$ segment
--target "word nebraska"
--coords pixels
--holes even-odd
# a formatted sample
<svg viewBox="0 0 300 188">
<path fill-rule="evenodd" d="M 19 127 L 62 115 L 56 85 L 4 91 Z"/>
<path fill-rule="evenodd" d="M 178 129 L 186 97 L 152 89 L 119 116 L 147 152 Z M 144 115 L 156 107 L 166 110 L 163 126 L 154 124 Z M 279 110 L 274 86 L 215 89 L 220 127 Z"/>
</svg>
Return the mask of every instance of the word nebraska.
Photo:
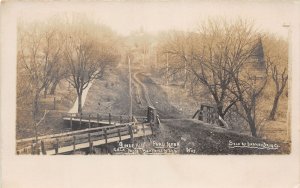
<svg viewBox="0 0 300 188">
<path fill-rule="evenodd" d="M 158 148 L 178 148 L 180 144 L 178 143 L 180 142 L 159 142 L 153 141 L 152 143 L 153 147 Z"/>
</svg>

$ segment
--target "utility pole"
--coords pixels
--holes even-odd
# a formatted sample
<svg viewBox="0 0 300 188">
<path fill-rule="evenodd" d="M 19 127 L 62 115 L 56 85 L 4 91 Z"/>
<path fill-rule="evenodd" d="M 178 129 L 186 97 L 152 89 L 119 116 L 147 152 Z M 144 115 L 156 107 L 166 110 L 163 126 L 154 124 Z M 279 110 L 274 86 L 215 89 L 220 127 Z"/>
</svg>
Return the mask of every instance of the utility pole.
<svg viewBox="0 0 300 188">
<path fill-rule="evenodd" d="M 169 83 L 169 79 L 168 81 L 169 73 L 169 69 L 168 56 L 168 52 L 167 55 L 167 77 L 166 75 L 167 82 L 166 84 L 168 87 Z"/>
<path fill-rule="evenodd" d="M 154 65 L 155 69 L 154 67 L 155 71 L 157 69 L 158 59 L 158 53 L 156 48 L 155 55 L 155 67 Z"/>
<path fill-rule="evenodd" d="M 287 23 L 285 23 L 281 26 L 288 29 L 288 64 L 289 66 L 287 67 L 292 67 L 289 65 L 293 62 L 291 60 L 292 58 L 292 39 L 291 41 L 292 34 L 291 25 Z M 289 123 L 286 123 L 286 129 L 287 127 L 286 134 L 286 142 L 289 142 L 290 140 L 289 134 L 289 130 L 290 128 Z M 288 111 L 290 111 L 290 105 L 288 105 Z M 288 120 L 290 117 L 291 116 L 288 116 Z M 289 119 L 288 122 L 290 121 Z"/>
<path fill-rule="evenodd" d="M 143 68 L 145 68 L 145 40 L 143 43 Z"/>
<path fill-rule="evenodd" d="M 184 89 L 186 89 L 187 75 L 187 62 L 185 60 L 185 69 L 184 70 L 185 76 Z"/>
<path fill-rule="evenodd" d="M 128 62 L 129 76 L 129 89 L 130 103 L 129 114 L 131 120 L 132 118 L 132 94 L 131 79 L 131 64 L 129 54 L 128 56 Z"/>
</svg>

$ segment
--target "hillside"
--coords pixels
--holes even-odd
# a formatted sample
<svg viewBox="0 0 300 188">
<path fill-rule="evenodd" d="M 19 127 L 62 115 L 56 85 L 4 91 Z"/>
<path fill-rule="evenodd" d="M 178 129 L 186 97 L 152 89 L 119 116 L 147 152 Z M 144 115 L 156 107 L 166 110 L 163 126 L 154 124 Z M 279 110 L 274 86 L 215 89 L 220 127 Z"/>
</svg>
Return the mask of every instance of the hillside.
<svg viewBox="0 0 300 188">
<path fill-rule="evenodd" d="M 192 116 L 201 102 L 198 102 L 183 91 L 182 86 L 165 86 L 152 79 L 151 74 L 143 72 L 140 70 L 133 70 L 140 83 L 133 79 L 133 114 L 136 116 L 146 116 L 147 102 L 146 92 L 152 104 L 157 109 L 162 123 L 156 130 L 156 136 L 147 141 L 150 146 L 153 141 L 164 143 L 169 142 L 181 142 L 180 153 L 186 153 L 186 147 L 192 146 L 197 154 L 261 154 L 284 153 L 289 153 L 289 149 L 288 144 L 283 143 L 279 140 L 263 139 L 251 137 L 248 130 L 240 131 L 233 129 L 229 130 L 213 125 L 206 124 L 200 121 L 191 119 Z M 88 94 L 84 110 L 86 112 L 110 113 L 114 115 L 127 115 L 130 103 L 128 80 L 128 73 L 126 67 L 121 66 L 110 72 L 109 76 L 101 80 L 96 80 L 90 90 Z M 229 148 L 230 140 L 234 143 L 272 144 L 276 144 L 280 147 L 275 150 L 269 149 Z M 144 138 L 143 140 L 137 140 L 137 142 L 145 142 Z M 141 87 L 141 82 L 145 86 Z M 146 87 L 147 92 L 143 91 Z"/>
</svg>

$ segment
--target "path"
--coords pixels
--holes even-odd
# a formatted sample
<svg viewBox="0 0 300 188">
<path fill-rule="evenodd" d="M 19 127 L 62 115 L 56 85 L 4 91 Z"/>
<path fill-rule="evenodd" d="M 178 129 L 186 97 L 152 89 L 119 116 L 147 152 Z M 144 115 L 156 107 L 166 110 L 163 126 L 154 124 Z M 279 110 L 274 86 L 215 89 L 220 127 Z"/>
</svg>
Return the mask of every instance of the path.
<svg viewBox="0 0 300 188">
<path fill-rule="evenodd" d="M 133 78 L 134 82 L 138 83 L 139 86 L 142 87 L 144 94 L 145 99 L 147 103 L 147 106 L 152 106 L 154 107 L 150 99 L 147 87 L 136 77 L 138 73 L 139 74 L 143 74 L 140 72 L 135 72 L 133 76 Z M 140 96 L 140 94 L 139 89 L 138 87 L 138 92 Z"/>
<path fill-rule="evenodd" d="M 177 118 L 182 117 L 182 115 L 180 111 L 169 102 L 168 95 L 161 86 L 157 85 L 156 83 L 152 81 L 151 77 L 147 76 L 142 72 L 138 71 L 133 74 L 133 81 L 138 84 L 136 84 L 138 89 L 139 88 L 143 91 L 141 92 L 143 96 L 139 97 L 144 99 L 146 104 L 142 107 L 151 106 L 155 107 L 158 111 L 160 117 L 163 118 Z"/>
</svg>

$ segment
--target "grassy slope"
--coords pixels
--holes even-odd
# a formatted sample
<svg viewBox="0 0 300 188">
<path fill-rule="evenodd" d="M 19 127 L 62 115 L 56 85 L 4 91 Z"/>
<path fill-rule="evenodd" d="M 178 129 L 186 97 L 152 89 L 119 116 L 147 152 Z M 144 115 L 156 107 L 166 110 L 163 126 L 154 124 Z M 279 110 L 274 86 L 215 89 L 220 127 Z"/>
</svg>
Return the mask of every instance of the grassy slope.
<svg viewBox="0 0 300 188">
<path fill-rule="evenodd" d="M 208 125 L 203 124 L 196 120 L 189 119 L 194 111 L 193 107 L 196 108 L 198 104 L 190 105 L 195 101 L 191 101 L 188 95 L 181 95 L 179 88 L 169 87 L 175 91 L 171 97 L 164 85 L 156 85 L 150 77 L 144 74 L 138 74 L 138 78 L 147 86 L 150 98 L 155 106 L 158 110 L 163 123 L 158 131 L 160 133 L 153 139 L 163 142 L 176 142 L 180 141 L 181 145 L 180 153 L 185 153 L 186 146 L 195 148 L 198 154 L 261 154 L 284 153 L 289 153 L 288 145 L 276 142 L 267 141 L 230 131 Z M 129 105 L 128 84 L 128 75 L 125 69 L 115 69 L 110 75 L 102 80 L 97 80 L 92 87 L 88 96 L 84 110 L 87 112 L 93 112 L 119 114 L 127 114 Z M 229 149 L 228 144 L 229 140 L 234 142 L 275 143 L 280 145 L 280 149 L 276 150 L 242 149 Z M 133 114 L 138 115 L 145 115 L 146 106 L 140 106 L 134 98 L 133 103 Z M 109 108 L 104 107 L 109 105 Z M 189 111 L 184 109 L 190 109 Z"/>
<path fill-rule="evenodd" d="M 41 96 L 40 108 L 40 112 L 39 117 L 41 118 L 44 113 L 44 109 L 49 111 L 46 116 L 45 121 L 42 122 L 38 128 L 38 135 L 54 134 L 66 131 L 62 118 L 63 114 L 69 111 L 73 104 L 76 98 L 75 90 L 72 88 L 68 89 L 68 82 L 62 82 L 57 88 L 55 95 L 47 95 L 47 97 Z M 17 108 L 16 136 L 17 139 L 31 137 L 35 136 L 34 129 L 32 124 L 31 113 L 30 108 L 27 109 L 23 107 L 24 108 Z M 56 98 L 56 107 L 54 111 L 54 106 L 53 102 L 55 96 Z"/>
<path fill-rule="evenodd" d="M 289 145 L 284 143 L 276 142 L 269 141 L 240 134 L 217 127 L 201 123 L 200 121 L 188 119 L 183 119 L 179 120 L 163 120 L 161 127 L 162 132 L 159 139 L 161 141 L 176 142 L 180 141 L 180 153 L 186 153 L 186 147 L 190 147 L 195 149 L 197 154 L 285 154 L 289 153 Z M 236 143 L 246 142 L 257 143 L 277 144 L 281 147 L 277 150 L 258 149 L 244 148 L 228 148 L 229 140 Z"/>
<path fill-rule="evenodd" d="M 90 89 L 86 101 L 85 105 L 82 110 L 86 113 L 93 113 L 106 114 L 110 113 L 113 115 L 129 115 L 130 98 L 129 93 L 128 76 L 127 67 L 119 67 L 115 69 L 111 69 L 109 75 L 106 75 L 102 80 L 96 80 Z M 137 101 L 133 94 L 133 102 L 132 100 L 133 108 L 133 114 L 137 116 L 146 116 L 146 106 L 140 106 Z M 132 87 L 135 88 L 134 84 Z"/>
<path fill-rule="evenodd" d="M 288 98 L 285 96 L 283 94 L 279 103 L 277 114 L 277 121 L 270 121 L 266 119 L 269 113 L 272 106 L 272 100 L 271 96 L 270 91 L 266 91 L 267 94 L 264 94 L 266 99 L 259 101 L 261 105 L 257 107 L 260 111 L 260 114 L 258 114 L 258 118 L 261 123 L 258 129 L 259 135 L 263 138 L 270 140 L 277 141 L 287 141 L 287 129 L 288 125 L 287 116 L 287 108 Z M 171 81 L 169 87 L 163 84 L 159 75 L 160 74 L 151 74 L 151 78 L 155 83 L 159 84 L 161 90 L 166 93 L 168 101 L 170 104 L 182 112 L 183 116 L 187 118 L 191 118 L 195 112 L 199 107 L 201 103 L 209 103 L 214 101 L 210 97 L 205 88 L 198 88 L 197 92 L 192 97 L 182 86 L 173 84 Z M 250 135 L 250 131 L 248 125 L 242 125 L 241 122 L 234 121 L 234 122 L 230 124 L 231 128 L 236 131 L 234 132 Z"/>
</svg>

